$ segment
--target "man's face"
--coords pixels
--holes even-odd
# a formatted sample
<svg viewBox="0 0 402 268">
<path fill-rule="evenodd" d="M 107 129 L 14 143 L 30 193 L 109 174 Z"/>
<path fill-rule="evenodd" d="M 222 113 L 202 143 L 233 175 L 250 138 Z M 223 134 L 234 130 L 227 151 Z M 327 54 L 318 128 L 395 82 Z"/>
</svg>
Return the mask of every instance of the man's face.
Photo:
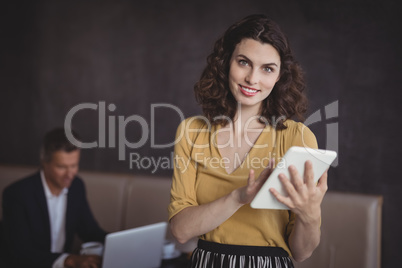
<svg viewBox="0 0 402 268">
<path fill-rule="evenodd" d="M 74 178 L 78 171 L 79 166 L 80 150 L 79 149 L 70 152 L 60 151 L 54 152 L 52 156 L 50 161 L 42 163 L 44 173 L 46 181 L 50 189 L 53 194 L 58 195 L 65 188 L 69 188 Z"/>
</svg>

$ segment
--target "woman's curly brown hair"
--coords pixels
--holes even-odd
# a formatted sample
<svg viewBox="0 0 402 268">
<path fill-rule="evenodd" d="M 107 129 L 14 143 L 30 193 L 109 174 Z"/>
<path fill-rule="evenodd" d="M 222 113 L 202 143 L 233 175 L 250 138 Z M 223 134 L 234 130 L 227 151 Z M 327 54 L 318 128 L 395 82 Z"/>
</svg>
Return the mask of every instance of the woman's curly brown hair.
<svg viewBox="0 0 402 268">
<path fill-rule="evenodd" d="M 286 37 L 275 22 L 269 19 L 264 15 L 250 15 L 229 27 L 221 38 L 215 42 L 214 49 L 207 59 L 207 65 L 203 72 L 199 81 L 195 84 L 194 89 L 197 102 L 202 106 L 203 113 L 212 124 L 218 124 L 225 125 L 229 122 L 225 117 L 233 120 L 236 113 L 237 103 L 229 88 L 228 80 L 230 60 L 236 45 L 246 38 L 250 38 L 263 43 L 271 44 L 278 52 L 281 59 L 280 78 L 269 95 L 261 106 L 260 117 L 260 122 L 269 121 L 267 122 L 279 129 L 285 129 L 284 121 L 288 118 L 296 117 L 301 121 L 305 120 L 303 116 L 307 109 L 307 99 L 303 92 L 306 88 L 301 67 L 295 60 Z"/>
</svg>

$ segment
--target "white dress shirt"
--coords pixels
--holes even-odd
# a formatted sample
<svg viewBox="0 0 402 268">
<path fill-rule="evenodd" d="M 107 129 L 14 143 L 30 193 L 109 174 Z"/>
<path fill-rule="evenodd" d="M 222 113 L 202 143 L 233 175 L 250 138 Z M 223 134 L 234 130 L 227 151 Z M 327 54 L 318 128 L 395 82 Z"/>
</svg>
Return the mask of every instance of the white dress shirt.
<svg viewBox="0 0 402 268">
<path fill-rule="evenodd" d="M 61 193 L 57 196 L 52 194 L 46 182 L 43 170 L 42 169 L 40 173 L 45 195 L 49 214 L 49 218 L 51 234 L 51 253 L 63 253 L 65 240 L 65 224 L 66 220 L 67 198 L 68 189 L 64 188 Z M 64 253 L 53 263 L 52 268 L 63 268 L 65 259 L 67 258 L 68 254 Z"/>
</svg>

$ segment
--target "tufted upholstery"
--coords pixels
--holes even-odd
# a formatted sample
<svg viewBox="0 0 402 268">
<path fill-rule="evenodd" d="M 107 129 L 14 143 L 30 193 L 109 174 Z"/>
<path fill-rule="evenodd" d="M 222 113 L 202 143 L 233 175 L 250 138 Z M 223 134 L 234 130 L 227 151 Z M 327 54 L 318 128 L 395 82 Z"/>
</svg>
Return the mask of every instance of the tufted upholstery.
<svg viewBox="0 0 402 268">
<path fill-rule="evenodd" d="M 329 191 L 325 196 L 322 206 L 322 231 L 321 242 L 311 258 L 302 263 L 296 263 L 296 268 L 380 268 L 381 242 L 381 218 L 382 200 L 381 196 L 350 193 L 333 192 Z M 167 220 L 167 207 L 169 203 L 171 179 L 167 177 L 148 176 L 135 174 L 121 174 L 81 171 L 79 175 L 84 180 L 87 190 L 87 197 L 92 210 L 101 227 L 110 232 L 121 230 Z M 8 184 L 34 172 L 38 168 L 0 165 L 0 203 L 3 190 Z M 196 238 L 183 245 L 176 244 L 178 248 L 184 252 L 190 252 L 196 247 Z M 173 240 L 172 236 L 168 231 L 167 238 Z"/>
<path fill-rule="evenodd" d="M 296 268 L 380 268 L 381 244 L 381 226 L 382 196 L 349 193 L 333 192 L 328 192 L 325 197 L 322 204 L 322 224 L 321 228 L 322 232 L 320 245 L 309 259 L 301 263 L 296 264 Z"/>
</svg>

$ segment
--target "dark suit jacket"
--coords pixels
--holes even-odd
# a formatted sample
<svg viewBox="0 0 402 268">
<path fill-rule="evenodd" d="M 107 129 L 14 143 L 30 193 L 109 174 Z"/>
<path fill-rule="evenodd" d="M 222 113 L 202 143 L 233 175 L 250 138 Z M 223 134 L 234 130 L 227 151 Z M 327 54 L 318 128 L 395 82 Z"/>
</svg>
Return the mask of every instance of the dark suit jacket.
<svg viewBox="0 0 402 268">
<path fill-rule="evenodd" d="M 18 267 L 51 267 L 53 263 L 61 254 L 50 252 L 51 241 L 50 234 L 50 224 L 47 203 L 39 172 L 33 175 L 16 182 L 5 189 L 3 193 L 3 221 L 6 246 L 10 260 Z M 64 247 L 65 252 L 70 252 L 72 248 L 74 234 L 77 234 L 84 241 L 99 241 L 103 242 L 106 234 L 99 226 L 91 213 L 86 197 L 86 193 L 84 183 L 80 178 L 76 177 L 73 181 L 68 191 L 66 215 L 66 239 Z"/>
</svg>

